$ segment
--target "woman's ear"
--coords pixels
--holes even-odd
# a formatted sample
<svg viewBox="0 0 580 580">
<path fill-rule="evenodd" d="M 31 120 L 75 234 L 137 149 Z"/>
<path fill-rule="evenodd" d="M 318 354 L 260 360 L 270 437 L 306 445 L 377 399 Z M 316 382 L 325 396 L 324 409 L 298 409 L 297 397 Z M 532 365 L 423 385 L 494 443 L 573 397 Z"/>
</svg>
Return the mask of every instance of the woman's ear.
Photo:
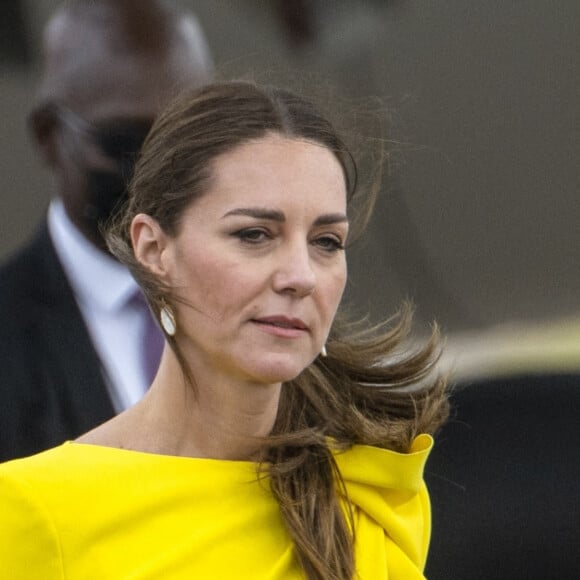
<svg viewBox="0 0 580 580">
<path fill-rule="evenodd" d="M 168 238 L 161 228 L 156 220 L 145 214 L 137 214 L 133 219 L 130 230 L 132 244 L 137 261 L 149 271 L 156 276 L 163 277 L 167 274 L 164 256 L 164 251 L 167 246 Z"/>
</svg>

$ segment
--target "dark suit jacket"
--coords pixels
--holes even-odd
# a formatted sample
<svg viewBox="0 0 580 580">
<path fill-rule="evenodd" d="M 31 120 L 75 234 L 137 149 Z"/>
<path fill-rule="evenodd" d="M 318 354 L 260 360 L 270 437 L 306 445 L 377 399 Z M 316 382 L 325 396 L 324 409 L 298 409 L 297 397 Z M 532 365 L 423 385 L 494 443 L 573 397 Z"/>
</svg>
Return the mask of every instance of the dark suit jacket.
<svg viewBox="0 0 580 580">
<path fill-rule="evenodd" d="M 431 494 L 433 521 L 432 538 L 426 572 L 428 580 L 558 580 L 580 578 L 580 550 L 577 543 L 580 530 L 580 375 L 550 375 L 546 374 L 494 379 L 473 383 L 455 393 L 452 399 L 454 410 L 452 418 L 437 437 L 435 447 L 426 467 L 426 479 Z"/>
<path fill-rule="evenodd" d="M 0 461 L 32 454 L 73 438 L 113 416 L 114 410 L 102 375 L 100 362 L 92 344 L 84 321 L 44 224 L 32 241 L 0 269 Z"/>
</svg>

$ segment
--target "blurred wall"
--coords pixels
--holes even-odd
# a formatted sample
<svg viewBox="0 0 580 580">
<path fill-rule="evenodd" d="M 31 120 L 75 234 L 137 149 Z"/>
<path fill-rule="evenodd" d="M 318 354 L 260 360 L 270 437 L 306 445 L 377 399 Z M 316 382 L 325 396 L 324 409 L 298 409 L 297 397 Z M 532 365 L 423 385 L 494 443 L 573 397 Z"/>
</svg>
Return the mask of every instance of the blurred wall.
<svg viewBox="0 0 580 580">
<path fill-rule="evenodd" d="M 462 0 L 312 0 L 303 3 L 310 10 L 308 34 L 294 37 L 280 19 L 279 0 L 184 0 L 198 15 L 206 31 L 221 78 L 251 74 L 260 79 L 327 95 L 327 104 L 376 95 L 384 98 L 393 162 L 367 241 L 356 246 L 350 256 L 351 285 L 348 292 L 359 309 L 378 317 L 392 311 L 404 296 L 415 299 L 422 319 L 438 318 L 448 331 L 478 328 L 511 319 L 542 319 L 580 311 L 580 217 L 578 155 L 580 148 L 580 36 L 577 32 L 580 10 L 577 0 L 473 3 Z M 37 64 L 26 67 L 0 63 L 0 109 L 3 117 L 0 150 L 0 257 L 5 257 L 27 237 L 43 214 L 50 195 L 51 182 L 36 160 L 25 133 L 25 117 L 33 102 Z M 39 29 L 58 2 L 54 0 L 25 1 L 32 54 L 37 55 Z M 363 114 L 355 131 L 372 134 L 372 122 Z"/>
</svg>

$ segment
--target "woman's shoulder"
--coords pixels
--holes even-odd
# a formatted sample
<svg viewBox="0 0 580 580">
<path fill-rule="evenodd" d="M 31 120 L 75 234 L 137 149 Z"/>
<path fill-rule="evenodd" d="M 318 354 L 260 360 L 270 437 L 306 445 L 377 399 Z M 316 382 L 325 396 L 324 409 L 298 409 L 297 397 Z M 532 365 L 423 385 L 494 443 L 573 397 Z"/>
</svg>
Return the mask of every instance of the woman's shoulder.
<svg viewBox="0 0 580 580">
<path fill-rule="evenodd" d="M 255 479 L 256 468 L 254 463 L 215 460 L 163 454 L 75 441 L 68 441 L 59 446 L 32 456 L 0 464 L 0 497 L 16 490 L 22 494 L 39 498 L 49 503 L 54 500 L 58 502 L 63 495 L 68 494 L 71 501 L 76 497 L 99 496 L 106 494 L 111 500 L 116 497 L 124 502 L 134 496 L 136 489 L 146 489 L 153 495 L 163 495 L 168 477 L 175 482 L 185 482 L 189 485 L 204 486 L 204 482 L 211 481 L 217 485 L 221 483 L 225 487 L 233 482 Z"/>
<path fill-rule="evenodd" d="M 78 445 L 72 442 L 66 442 L 59 446 L 28 457 L 13 460 L 0 464 L 0 501 L 5 502 L 17 496 L 32 501 L 49 502 L 61 495 L 68 495 L 72 489 L 78 488 L 78 483 L 84 480 L 88 480 L 90 474 L 97 474 L 101 471 L 99 467 L 99 454 L 87 446 Z"/>
<path fill-rule="evenodd" d="M 97 485 L 102 484 L 103 477 L 122 477 L 138 463 L 140 454 L 115 448 L 67 441 L 61 445 L 28 457 L 13 460 L 0 464 L 0 487 L 8 485 L 27 488 L 31 491 L 41 489 L 60 489 L 61 494 L 66 487 L 71 487 L 82 482 L 92 482 Z"/>
<path fill-rule="evenodd" d="M 71 442 L 66 442 L 58 446 L 38 453 L 30 456 L 10 460 L 0 464 L 0 478 L 16 478 L 25 477 L 36 472 L 40 474 L 43 473 L 49 476 L 53 469 L 59 469 L 70 460 Z"/>
</svg>

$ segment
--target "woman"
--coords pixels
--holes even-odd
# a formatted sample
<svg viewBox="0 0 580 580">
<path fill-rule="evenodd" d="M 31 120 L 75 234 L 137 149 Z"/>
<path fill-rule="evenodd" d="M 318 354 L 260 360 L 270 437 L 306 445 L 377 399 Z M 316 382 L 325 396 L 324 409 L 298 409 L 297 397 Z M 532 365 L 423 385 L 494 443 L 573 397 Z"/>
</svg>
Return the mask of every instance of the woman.
<svg viewBox="0 0 580 580">
<path fill-rule="evenodd" d="M 128 205 L 107 232 L 110 250 L 132 270 L 168 338 L 158 374 L 142 402 L 79 439 L 33 457 L 4 464 L 0 470 L 0 578 L 280 578 L 339 579 L 422 578 L 429 535 L 429 505 L 421 474 L 434 430 L 447 414 L 444 382 L 428 379 L 435 359 L 435 339 L 418 352 L 404 354 L 400 346 L 408 329 L 408 313 L 395 329 L 364 331 L 336 316 L 346 281 L 345 247 L 357 176 L 352 158 L 328 122 L 305 101 L 289 93 L 240 82 L 213 84 L 174 103 L 155 123 L 137 164 Z"/>
</svg>

